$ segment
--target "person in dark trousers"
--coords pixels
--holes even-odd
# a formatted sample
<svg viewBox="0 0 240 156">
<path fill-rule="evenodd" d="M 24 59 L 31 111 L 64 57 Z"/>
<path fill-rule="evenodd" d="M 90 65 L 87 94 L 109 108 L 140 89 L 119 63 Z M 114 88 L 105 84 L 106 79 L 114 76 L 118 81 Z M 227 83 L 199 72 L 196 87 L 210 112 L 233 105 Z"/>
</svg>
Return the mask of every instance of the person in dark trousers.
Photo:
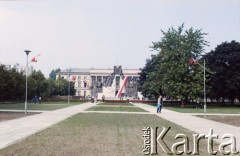
<svg viewBox="0 0 240 156">
<path fill-rule="evenodd" d="M 37 96 L 34 96 L 34 104 L 36 104 L 38 99 L 37 100 Z"/>
</svg>

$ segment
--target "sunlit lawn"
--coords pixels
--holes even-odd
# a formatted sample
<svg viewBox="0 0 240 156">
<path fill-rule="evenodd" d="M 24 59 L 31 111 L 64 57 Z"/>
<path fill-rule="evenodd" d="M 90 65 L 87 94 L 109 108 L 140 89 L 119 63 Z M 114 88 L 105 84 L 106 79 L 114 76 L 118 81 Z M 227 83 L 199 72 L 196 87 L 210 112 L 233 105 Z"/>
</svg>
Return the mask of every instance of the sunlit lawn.
<svg viewBox="0 0 240 156">
<path fill-rule="evenodd" d="M 207 106 L 207 113 L 211 113 L 224 114 L 240 114 L 240 107 L 232 107 L 216 106 Z M 177 108 L 177 106 L 173 107 L 168 106 L 164 106 L 164 108 L 178 112 L 185 113 L 203 113 L 204 111 L 204 109 L 200 109 L 192 108 L 195 106 L 191 107 L 188 107 L 182 108 L 178 106 Z"/>
<path fill-rule="evenodd" d="M 111 106 L 113 107 L 109 106 L 93 106 L 95 107 L 91 107 L 85 111 L 113 111 L 128 112 L 145 112 L 147 111 L 138 107 L 132 107 L 116 106 Z"/>
<path fill-rule="evenodd" d="M 25 139 L 0 151 L 0 156 L 9 155 L 24 155 L 22 156 L 39 155 L 43 156 L 52 155 L 61 155 L 72 156 L 81 155 L 86 156 L 90 155 L 109 156 L 117 155 L 115 156 L 129 155 L 133 156 L 142 155 L 143 145 L 143 133 L 142 129 L 145 127 L 159 127 L 158 136 L 164 127 L 171 127 L 170 131 L 165 135 L 164 140 L 170 148 L 175 143 L 180 141 L 173 138 L 179 133 L 188 135 L 190 142 L 190 149 L 193 149 L 192 138 L 192 132 L 154 115 L 119 114 L 110 114 L 88 113 L 80 113 L 43 131 Z M 208 155 L 207 150 L 207 144 L 205 139 L 200 142 L 200 155 Z M 158 155 L 167 155 L 158 144 Z M 214 146 L 215 150 L 219 146 Z"/>
<path fill-rule="evenodd" d="M 110 105 L 115 106 L 135 106 L 133 104 L 129 103 L 100 103 L 97 105 L 109 105 L 112 106 Z"/>
<path fill-rule="evenodd" d="M 28 103 L 28 110 L 54 110 L 64 108 L 78 104 L 80 104 L 80 102 L 71 102 L 70 104 L 64 103 L 52 102 L 51 103 L 47 102 L 41 102 L 43 103 L 39 104 Z M 24 110 L 25 106 L 24 102 L 19 104 L 0 104 L 0 110 L 6 109 L 13 110 Z"/>
</svg>

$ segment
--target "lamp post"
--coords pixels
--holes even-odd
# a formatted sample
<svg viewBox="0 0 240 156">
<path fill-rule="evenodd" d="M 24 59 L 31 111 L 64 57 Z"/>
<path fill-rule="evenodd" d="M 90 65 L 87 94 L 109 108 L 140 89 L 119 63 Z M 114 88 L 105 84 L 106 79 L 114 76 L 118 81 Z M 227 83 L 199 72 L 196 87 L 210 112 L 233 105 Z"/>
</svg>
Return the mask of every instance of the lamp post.
<svg viewBox="0 0 240 156">
<path fill-rule="evenodd" d="M 28 56 L 31 51 L 29 50 L 25 50 L 24 52 L 26 53 L 27 57 L 27 62 L 25 71 L 26 73 L 25 72 L 26 78 L 26 88 L 25 101 L 25 116 L 27 113 L 27 82 L 28 68 Z"/>
<path fill-rule="evenodd" d="M 68 78 L 68 83 L 69 81 L 68 88 L 68 103 L 69 105 L 70 97 L 70 75 L 71 69 L 67 70 L 69 71 Z"/>
<path fill-rule="evenodd" d="M 207 108 L 206 103 L 206 73 L 205 62 L 205 58 L 204 60 L 204 67 L 203 65 L 204 71 L 204 110 L 205 118 L 206 118 L 207 109 L 206 106 Z"/>
<path fill-rule="evenodd" d="M 205 61 L 205 57 L 204 60 L 204 64 L 202 65 L 198 63 L 199 62 L 193 59 L 192 58 L 190 64 L 197 64 L 203 68 L 204 70 L 204 78 L 203 76 L 204 80 L 204 113 L 206 118 L 207 109 L 206 102 L 206 72 Z"/>
</svg>

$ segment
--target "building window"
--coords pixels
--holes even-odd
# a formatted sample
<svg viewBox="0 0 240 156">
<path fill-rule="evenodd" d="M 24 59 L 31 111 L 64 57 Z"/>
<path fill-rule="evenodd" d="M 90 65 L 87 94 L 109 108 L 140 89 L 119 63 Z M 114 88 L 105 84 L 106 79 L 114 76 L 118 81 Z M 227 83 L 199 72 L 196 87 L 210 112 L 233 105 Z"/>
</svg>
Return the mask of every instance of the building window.
<svg viewBox="0 0 240 156">
<path fill-rule="evenodd" d="M 119 89 L 120 87 L 120 76 L 116 76 L 116 89 Z"/>
<path fill-rule="evenodd" d="M 78 81 L 78 87 L 81 87 L 81 81 Z"/>
<path fill-rule="evenodd" d="M 102 76 L 97 76 L 97 80 L 98 82 L 102 82 Z"/>
<path fill-rule="evenodd" d="M 84 82 L 84 88 L 88 87 L 87 86 L 87 82 Z"/>
<path fill-rule="evenodd" d="M 92 82 L 95 82 L 96 80 L 96 76 L 92 76 Z"/>
<path fill-rule="evenodd" d="M 86 97 L 86 91 L 84 91 L 84 97 Z"/>
<path fill-rule="evenodd" d="M 88 77 L 84 76 L 84 80 L 88 79 L 86 78 Z"/>
<path fill-rule="evenodd" d="M 82 79 L 81 78 L 81 76 L 78 76 L 78 80 Z"/>
<path fill-rule="evenodd" d="M 77 92 L 78 96 L 81 96 L 81 91 L 79 91 Z"/>
</svg>

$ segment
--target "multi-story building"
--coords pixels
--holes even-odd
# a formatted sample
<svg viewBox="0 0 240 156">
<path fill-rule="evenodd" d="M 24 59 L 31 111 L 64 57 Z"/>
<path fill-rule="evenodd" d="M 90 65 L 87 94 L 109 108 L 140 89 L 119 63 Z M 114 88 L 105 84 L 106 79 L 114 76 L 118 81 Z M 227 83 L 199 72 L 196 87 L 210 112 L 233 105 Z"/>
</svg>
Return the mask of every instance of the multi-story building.
<svg viewBox="0 0 240 156">
<path fill-rule="evenodd" d="M 22 73 L 26 74 L 25 72 L 25 70 L 26 66 L 21 66 L 19 63 L 13 64 L 0 63 L 1 64 L 5 66 L 7 70 L 16 69 L 16 71 L 20 73 L 20 72 L 24 72 Z M 28 66 L 28 74 L 27 72 L 28 75 L 32 75 L 31 74 L 34 70 L 33 66 Z"/>
<path fill-rule="evenodd" d="M 100 100 L 103 96 L 107 99 L 125 98 L 134 99 L 141 98 L 141 94 L 138 92 L 137 85 L 137 81 L 139 76 L 140 70 L 138 69 L 124 69 L 123 70 L 121 66 L 114 66 L 114 68 L 112 69 L 89 68 L 71 68 L 63 70 L 57 73 L 57 77 L 63 78 L 74 82 L 75 87 L 76 91 L 76 96 L 79 96 L 84 98 L 91 97 L 96 97 Z"/>
</svg>

